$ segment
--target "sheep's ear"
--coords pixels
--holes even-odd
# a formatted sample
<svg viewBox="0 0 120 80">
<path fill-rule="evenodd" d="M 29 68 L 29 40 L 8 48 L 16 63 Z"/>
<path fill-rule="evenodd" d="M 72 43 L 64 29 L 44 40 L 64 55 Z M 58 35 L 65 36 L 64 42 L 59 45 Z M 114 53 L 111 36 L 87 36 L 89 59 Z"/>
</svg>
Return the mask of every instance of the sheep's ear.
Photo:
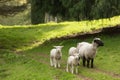
<svg viewBox="0 0 120 80">
<path fill-rule="evenodd" d="M 52 46 L 55 48 L 63 48 L 65 46 Z"/>
<path fill-rule="evenodd" d="M 96 37 L 95 36 L 94 40 L 102 40 L 100 38 Z"/>
<path fill-rule="evenodd" d="M 64 46 L 61 46 L 62 49 Z"/>
</svg>

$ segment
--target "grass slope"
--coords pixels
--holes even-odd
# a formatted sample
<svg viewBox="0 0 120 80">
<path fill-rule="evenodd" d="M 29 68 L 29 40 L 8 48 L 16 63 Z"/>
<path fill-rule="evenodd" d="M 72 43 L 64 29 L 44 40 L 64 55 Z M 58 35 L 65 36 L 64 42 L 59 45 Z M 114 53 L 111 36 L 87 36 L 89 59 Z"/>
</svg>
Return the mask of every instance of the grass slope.
<svg viewBox="0 0 120 80">
<path fill-rule="evenodd" d="M 100 29 L 106 27 L 114 26 L 120 24 L 120 16 L 118 16 L 108 19 L 104 19 L 88 21 L 74 22 L 67 22 L 57 23 L 59 24 L 55 23 L 51 23 L 45 24 L 33 25 L 17 26 L 0 26 L 0 48 L 5 49 L 15 50 L 17 49 L 18 51 L 21 50 L 29 49 L 40 44 L 41 44 L 46 41 L 51 39 L 58 38 L 65 36 L 78 34 L 79 33 L 83 33 L 92 32 L 93 30 Z"/>
</svg>

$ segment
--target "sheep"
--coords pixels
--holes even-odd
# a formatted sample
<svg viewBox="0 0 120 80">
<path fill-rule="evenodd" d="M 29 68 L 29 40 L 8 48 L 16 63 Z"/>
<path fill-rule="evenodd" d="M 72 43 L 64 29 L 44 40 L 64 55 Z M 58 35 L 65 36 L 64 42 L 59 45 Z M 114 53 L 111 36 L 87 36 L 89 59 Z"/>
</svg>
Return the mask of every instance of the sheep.
<svg viewBox="0 0 120 80">
<path fill-rule="evenodd" d="M 56 67 L 54 68 L 60 67 L 60 65 L 59 61 L 61 60 L 62 54 L 61 49 L 64 47 L 62 46 L 52 46 L 55 48 L 51 50 L 50 53 L 50 65 Z"/>
<path fill-rule="evenodd" d="M 66 71 L 69 72 L 69 68 L 72 74 L 74 73 L 74 68 L 76 71 L 76 75 L 78 72 L 78 66 L 80 65 L 79 61 L 80 63 L 79 58 L 79 54 L 75 54 L 73 55 L 68 57 L 67 64 Z"/>
<path fill-rule="evenodd" d="M 78 50 L 79 48 L 79 54 L 83 61 L 83 66 L 85 66 L 86 62 L 87 59 L 87 66 L 89 69 L 89 64 L 91 61 L 91 68 L 93 68 L 93 66 L 94 58 L 97 52 L 97 48 L 100 46 L 104 46 L 104 44 L 101 40 L 100 38 L 94 38 L 92 42 L 93 43 L 84 42 L 78 43 L 77 48 Z"/>
<path fill-rule="evenodd" d="M 71 47 L 69 50 L 69 56 L 71 56 L 75 54 L 75 53 L 79 53 L 78 52 L 76 47 Z"/>
<path fill-rule="evenodd" d="M 74 56 L 74 54 L 79 54 L 78 51 L 79 50 L 75 47 L 71 47 L 69 50 L 69 56 Z M 79 61 L 80 59 L 80 55 L 78 55 L 79 57 Z"/>
</svg>

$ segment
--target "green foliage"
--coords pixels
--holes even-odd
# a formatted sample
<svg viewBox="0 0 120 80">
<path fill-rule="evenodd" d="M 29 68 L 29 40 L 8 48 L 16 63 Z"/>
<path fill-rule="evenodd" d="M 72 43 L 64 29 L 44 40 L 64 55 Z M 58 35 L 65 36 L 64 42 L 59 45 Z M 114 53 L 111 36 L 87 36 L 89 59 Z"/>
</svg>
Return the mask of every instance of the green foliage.
<svg viewBox="0 0 120 80">
<path fill-rule="evenodd" d="M 66 21 L 67 20 L 74 20 L 78 21 L 83 20 L 90 20 L 94 19 L 107 18 L 112 17 L 116 15 L 119 15 L 120 13 L 120 1 L 118 0 L 56 0 L 58 1 L 54 0 L 43 0 L 45 1 L 39 0 L 31 0 L 34 1 L 30 4 L 32 4 L 32 23 L 34 24 L 43 23 L 44 21 L 45 14 L 46 12 L 49 13 L 49 14 L 54 16 L 59 15 L 63 18 L 62 19 Z"/>
<path fill-rule="evenodd" d="M 41 0 L 32 0 L 31 5 L 32 3 L 31 8 L 31 20 L 33 24 L 44 23 L 45 13 L 48 13 L 53 15 L 51 16 L 63 15 L 64 17 L 65 13 L 65 9 L 63 5 L 62 7 L 62 3 L 58 0 L 57 1 L 55 0 L 43 0 L 45 1 Z"/>
<path fill-rule="evenodd" d="M 93 17 L 96 18 L 103 18 L 110 17 L 115 15 L 119 15 L 120 13 L 119 9 L 120 11 L 119 3 L 120 5 L 120 1 L 118 0 L 113 0 L 115 1 L 111 0 L 99 0 L 101 1 L 96 0 L 95 3 L 96 4 L 92 7 L 92 11 L 91 14 L 96 16 Z M 94 13 L 93 14 L 93 12 L 94 12 Z"/>
<path fill-rule="evenodd" d="M 44 21 L 44 14 L 45 10 L 44 12 L 42 8 L 43 4 L 43 0 L 31 0 L 31 4 L 32 2 L 31 7 L 31 22 L 34 24 L 41 22 L 42 24 Z"/>
</svg>

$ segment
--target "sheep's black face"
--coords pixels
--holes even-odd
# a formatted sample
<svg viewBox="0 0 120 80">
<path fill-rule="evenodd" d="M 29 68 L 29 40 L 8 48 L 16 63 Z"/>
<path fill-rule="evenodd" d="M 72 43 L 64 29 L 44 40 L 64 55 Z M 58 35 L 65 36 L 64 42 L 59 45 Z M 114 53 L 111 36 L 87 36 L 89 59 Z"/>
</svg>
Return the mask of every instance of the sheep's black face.
<svg viewBox="0 0 120 80">
<path fill-rule="evenodd" d="M 100 46 L 104 46 L 104 44 L 101 40 L 96 38 L 95 40 L 94 38 L 94 42 L 98 44 L 98 48 Z"/>
</svg>

